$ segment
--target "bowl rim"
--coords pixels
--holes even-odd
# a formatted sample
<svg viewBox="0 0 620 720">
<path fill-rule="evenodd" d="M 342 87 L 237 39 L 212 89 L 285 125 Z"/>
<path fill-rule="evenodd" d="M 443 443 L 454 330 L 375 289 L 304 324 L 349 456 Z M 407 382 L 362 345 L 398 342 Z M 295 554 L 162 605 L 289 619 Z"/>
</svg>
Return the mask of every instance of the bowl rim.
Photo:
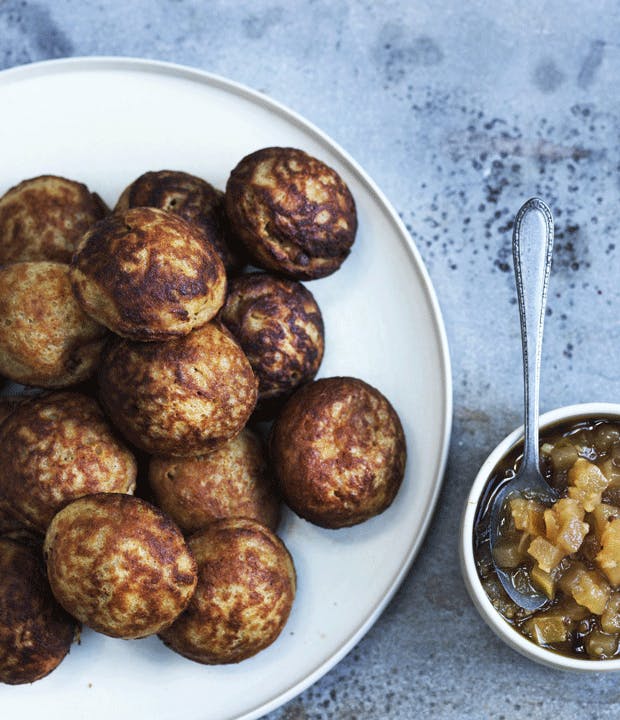
<svg viewBox="0 0 620 720">
<path fill-rule="evenodd" d="M 539 646 L 525 637 L 509 624 L 493 606 L 484 589 L 477 572 L 473 550 L 473 533 L 475 516 L 480 496 L 489 479 L 490 474 L 499 461 L 523 439 L 524 429 L 521 425 L 503 439 L 491 452 L 480 468 L 474 480 L 466 501 L 462 516 L 459 537 L 459 550 L 461 570 L 467 590 L 474 605 L 483 619 L 494 632 L 514 650 L 534 661 L 553 668 L 583 672 L 603 672 L 620 671 L 620 657 L 602 661 L 572 658 Z M 543 429 L 560 421 L 590 417 L 608 417 L 620 420 L 620 403 L 598 402 L 591 402 L 560 407 L 546 412 L 540 416 L 540 427 Z"/>
</svg>

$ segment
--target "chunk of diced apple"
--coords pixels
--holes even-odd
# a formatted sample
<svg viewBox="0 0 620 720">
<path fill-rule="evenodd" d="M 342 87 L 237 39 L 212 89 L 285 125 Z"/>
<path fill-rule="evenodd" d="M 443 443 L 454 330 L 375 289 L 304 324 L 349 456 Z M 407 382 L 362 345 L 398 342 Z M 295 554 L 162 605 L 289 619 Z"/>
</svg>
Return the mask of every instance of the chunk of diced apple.
<svg viewBox="0 0 620 720">
<path fill-rule="evenodd" d="M 585 650 L 590 657 L 596 659 L 605 659 L 613 657 L 616 653 L 618 649 L 618 644 L 619 638 L 618 634 L 608 634 L 594 628 L 586 637 L 584 642 Z"/>
<path fill-rule="evenodd" d="M 500 537 L 493 548 L 493 559 L 498 567 L 506 569 L 512 569 L 517 567 L 527 559 L 527 548 L 529 541 L 524 542 L 523 537 L 530 538 L 526 533 L 519 533 L 519 536 Z"/>
<path fill-rule="evenodd" d="M 578 500 L 569 498 L 562 498 L 551 507 L 544 511 L 545 535 L 549 541 L 563 550 L 565 555 L 577 552 L 589 530 L 589 525 L 583 521 L 585 513 L 583 506 Z"/>
<path fill-rule="evenodd" d="M 546 572 L 551 572 L 567 554 L 561 549 L 545 538 L 541 537 L 536 537 L 530 544 L 528 550 L 528 554 L 535 559 L 541 569 Z"/>
<path fill-rule="evenodd" d="M 620 591 L 614 591 L 611 594 L 600 620 L 601 628 L 604 632 L 609 634 L 620 633 Z"/>
<path fill-rule="evenodd" d="M 529 534 L 535 536 L 544 534 L 545 528 L 543 519 L 543 515 L 545 508 L 540 502 L 522 497 L 509 499 L 510 509 L 516 529 L 524 531 Z"/>
<path fill-rule="evenodd" d="M 592 510 L 590 517 L 598 540 L 601 544 L 603 534 L 612 520 L 616 518 L 620 517 L 620 508 L 614 505 L 606 503 L 601 503 Z"/>
<path fill-rule="evenodd" d="M 581 562 L 575 561 L 561 577 L 559 581 L 559 585 L 563 592 L 572 596 L 577 603 L 589 609 L 593 614 L 601 615 L 604 611 L 611 593 L 611 588 L 603 576 L 596 570 L 586 568 Z"/>
<path fill-rule="evenodd" d="M 606 477 L 598 466 L 584 458 L 579 457 L 568 472 L 568 480 L 569 486 L 568 491 L 569 497 L 579 501 L 587 512 L 591 512 L 596 505 L 600 504 L 602 494 L 609 484 L 609 479 Z"/>
<path fill-rule="evenodd" d="M 600 569 L 614 586 L 620 585 L 620 518 L 613 518 L 607 525 L 602 534 L 601 539 L 602 549 L 595 558 L 597 565 Z"/>
<path fill-rule="evenodd" d="M 532 582 L 536 588 L 540 590 L 548 599 L 552 600 L 555 598 L 556 588 L 556 580 L 553 572 L 548 572 L 541 569 L 539 565 L 535 564 L 531 571 L 530 575 Z"/>
<path fill-rule="evenodd" d="M 542 646 L 554 643 L 565 642 L 569 637 L 571 628 L 562 615 L 551 612 L 538 614 L 530 618 L 523 624 L 523 628 L 528 635 L 538 644 Z"/>
<path fill-rule="evenodd" d="M 579 604 L 569 595 L 563 595 L 554 609 L 565 617 L 566 621 L 574 622 L 575 624 L 587 618 L 590 614 L 587 608 Z"/>
<path fill-rule="evenodd" d="M 573 465 L 579 456 L 577 448 L 567 439 L 561 439 L 554 445 L 549 445 L 546 453 L 551 459 L 555 473 L 569 470 Z"/>
<path fill-rule="evenodd" d="M 557 543 L 567 554 L 571 554 L 577 552 L 581 546 L 589 530 L 589 525 L 575 518 L 567 521 L 561 528 L 556 538 Z"/>
<path fill-rule="evenodd" d="M 612 458 L 609 458 L 601 463 L 599 467 L 608 480 L 608 489 L 620 487 L 620 468 Z"/>
</svg>

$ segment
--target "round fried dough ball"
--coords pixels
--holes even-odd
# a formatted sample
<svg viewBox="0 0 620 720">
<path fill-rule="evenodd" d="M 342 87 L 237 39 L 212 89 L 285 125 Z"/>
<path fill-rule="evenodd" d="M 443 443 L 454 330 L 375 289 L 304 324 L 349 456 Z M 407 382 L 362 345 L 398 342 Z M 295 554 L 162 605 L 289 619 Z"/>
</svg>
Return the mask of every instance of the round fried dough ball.
<svg viewBox="0 0 620 720">
<path fill-rule="evenodd" d="M 240 269 L 245 263 L 241 247 L 231 234 L 224 208 L 224 193 L 199 177 L 180 171 L 162 170 L 146 172 L 129 185 L 122 193 L 115 208 L 115 212 L 123 212 L 134 207 L 154 207 L 178 214 L 185 219 L 198 225 L 202 228 L 217 251 L 227 271 L 234 272 Z"/>
<path fill-rule="evenodd" d="M 101 401 L 115 424 L 134 445 L 150 454 L 161 455 L 190 456 L 211 452 L 235 436 L 245 425 L 256 403 L 257 381 L 243 351 L 226 330 L 214 323 L 210 323 L 182 338 L 164 343 L 138 343 L 118 339 L 108 344 L 104 353 L 99 376 Z"/>
<path fill-rule="evenodd" d="M 78 393 L 58 392 L 40 396 L 23 403 L 0 425 L 0 506 L 29 527 L 44 533 L 55 513 L 71 501 L 86 494 L 101 492 L 133 493 L 135 487 L 136 473 L 136 462 L 130 451 L 116 438 L 96 401 Z"/>
<path fill-rule="evenodd" d="M 85 235 L 72 260 L 71 281 L 78 301 L 89 315 L 119 335 L 141 341 L 166 340 L 187 334 L 194 328 L 205 324 L 217 313 L 225 300 L 226 288 L 226 273 L 219 256 L 200 228 L 177 215 L 155 208 L 134 208 L 122 213 L 116 213 L 99 222 Z"/>
<path fill-rule="evenodd" d="M 51 592 L 40 557 L 40 551 L 6 538 L 0 538 L 0 682 L 14 685 L 33 682 L 47 675 L 57 667 L 69 651 L 77 630 L 77 623 L 58 604 Z"/>
<path fill-rule="evenodd" d="M 82 622 L 97 631 L 113 637 L 138 638 L 156 633 L 171 624 L 189 603 L 196 585 L 196 565 L 181 533 L 172 520 L 150 503 L 130 495 L 104 493 L 85 496 L 68 505 L 55 516 L 46 533 L 44 548 L 49 579 L 54 595 L 65 609 Z"/>
<path fill-rule="evenodd" d="M 69 277 L 69 266 L 64 263 L 46 262 L 22 262 L 0 267 L 0 373 L 19 383 L 49 388 L 66 387 L 80 382 L 92 375 L 96 368 L 107 331 L 83 312 L 73 294 Z"/>
<path fill-rule="evenodd" d="M 298 515 L 322 527 L 337 528 L 358 524 L 384 511 L 392 502 L 403 480 L 406 457 L 405 437 L 399 418 L 389 402 L 378 390 L 358 379 L 346 377 L 334 377 L 316 381 L 303 387 L 290 398 L 274 425 L 270 438 L 270 450 L 273 468 L 285 501 Z"/>
<path fill-rule="evenodd" d="M 73 253 L 83 234 L 96 222 L 105 216 L 108 211 L 100 197 L 90 192 L 84 184 L 49 174 L 24 181 L 12 188 L 0 198 L 0 265 L 20 261 L 30 261 L 49 260 L 69 263 Z"/>
<path fill-rule="evenodd" d="M 296 591 L 296 576 L 291 556 L 282 542 L 272 531 L 253 520 L 237 518 L 219 520 L 199 531 L 189 539 L 189 547 L 198 565 L 198 582 L 195 594 L 187 609 L 160 637 L 168 647 L 186 657 L 202 664 L 217 664 L 236 663 L 254 655 L 275 641 L 288 619 Z"/>
<path fill-rule="evenodd" d="M 302 285 L 296 281 L 280 279 L 264 273 L 251 273 L 232 280 L 226 302 L 220 313 L 220 318 L 239 342 L 259 380 L 259 402 L 289 395 L 300 384 L 310 381 L 318 371 L 324 353 L 324 327 L 320 310 L 312 294 Z"/>
<path fill-rule="evenodd" d="M 149 469 L 149 482 L 158 505 L 173 518 L 184 533 L 191 533 L 220 518 L 235 517 L 251 518 L 275 530 L 279 520 L 280 501 L 267 470 L 262 443 L 255 433 L 245 428 L 236 437 L 211 453 L 193 458 L 152 457 Z"/>
<path fill-rule="evenodd" d="M 357 218 L 354 200 L 347 186 L 335 170 L 300 150 L 292 148 L 269 147 L 255 152 L 243 158 L 230 174 L 226 189 L 226 210 L 233 232 L 240 238 L 256 266 L 284 274 L 295 279 L 313 279 L 327 276 L 339 269 L 351 250 L 357 229 Z"/>
</svg>

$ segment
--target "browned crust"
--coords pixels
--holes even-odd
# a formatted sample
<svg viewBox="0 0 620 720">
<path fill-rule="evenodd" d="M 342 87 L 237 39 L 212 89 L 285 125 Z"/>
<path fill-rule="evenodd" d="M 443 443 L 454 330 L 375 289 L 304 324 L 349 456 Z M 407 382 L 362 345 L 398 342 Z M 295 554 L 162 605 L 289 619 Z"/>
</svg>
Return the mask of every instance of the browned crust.
<svg viewBox="0 0 620 720">
<path fill-rule="evenodd" d="M 205 664 L 236 663 L 254 655 L 274 642 L 282 630 L 289 616 L 296 590 L 296 577 L 292 559 L 282 541 L 266 527 L 247 519 L 228 519 L 214 522 L 190 538 L 189 545 L 198 565 L 198 583 L 194 597 L 186 610 L 171 627 L 159 635 L 167 646 L 191 660 Z"/>
<path fill-rule="evenodd" d="M 15 519 L 8 509 L 0 506 L 0 536 L 4 536 L 6 532 L 10 532 L 15 529 L 19 529 L 24 527 L 22 523 Z"/>
<path fill-rule="evenodd" d="M 6 538 L 0 538 L 0 682 L 14 685 L 34 682 L 52 672 L 68 653 L 77 630 L 77 623 L 58 604 L 52 594 L 44 572 L 39 551 Z"/>
<path fill-rule="evenodd" d="M 99 376 L 101 401 L 113 421 L 133 444 L 149 453 L 160 455 L 191 456 L 210 452 L 234 437 L 245 425 L 256 403 L 257 381 L 242 350 L 230 335 L 215 323 L 210 323 L 182 338 L 165 343 L 134 343 L 118 339 L 111 341 L 105 350 Z"/>
<path fill-rule="evenodd" d="M 103 217 L 108 211 L 100 197 L 95 193 L 91 193 L 84 184 L 58 176 L 44 175 L 23 181 L 8 191 L 0 198 L 0 264 L 21 261 L 51 260 L 68 263 L 83 234 L 97 221 Z"/>
<path fill-rule="evenodd" d="M 146 172 L 129 185 L 120 196 L 114 212 L 123 212 L 134 207 L 153 207 L 177 214 L 186 220 L 200 226 L 217 251 L 228 273 L 235 273 L 246 263 L 243 250 L 238 241 L 233 236 L 229 226 L 224 207 L 224 193 L 203 179 L 182 171 L 162 170 Z"/>
<path fill-rule="evenodd" d="M 26 526 L 21 522 L 13 517 L 9 510 L 0 506 L 0 537 L 13 540 L 20 543 L 25 544 L 36 549 L 40 552 L 43 540 L 42 536 Z"/>
<path fill-rule="evenodd" d="M 357 218 L 354 200 L 348 188 L 337 172 L 317 159 L 298 149 L 271 147 L 259 150 L 243 158 L 231 173 L 226 188 L 226 211 L 233 230 L 243 243 L 255 264 L 263 268 L 281 273 L 293 278 L 309 280 L 326 276 L 336 271 L 349 254 L 354 241 L 357 228 Z"/>
<path fill-rule="evenodd" d="M 4 396 L 0 398 L 0 425 L 8 417 L 12 414 L 12 413 L 21 403 L 25 401 L 26 396 Z"/>
<path fill-rule="evenodd" d="M 239 342 L 259 380 L 259 402 L 289 395 L 298 386 L 313 379 L 319 368 L 324 354 L 324 327 L 321 312 L 313 296 L 308 289 L 296 281 L 277 278 L 265 273 L 251 273 L 232 280 L 226 302 L 219 316 Z"/>
<path fill-rule="evenodd" d="M 135 487 L 136 462 L 132 454 L 114 435 L 96 401 L 76 393 L 59 392 L 22 402 L 0 426 L 0 507 L 30 528 L 44 533 L 54 514 L 72 500 L 87 494 L 104 491 L 132 493 Z"/>
<path fill-rule="evenodd" d="M 83 312 L 72 293 L 68 265 L 54 262 L 39 261 L 14 263 L 0 268 L 0 373 L 19 383 L 50 388 L 65 387 L 84 381 L 93 374 L 96 368 L 107 331 Z"/>
<path fill-rule="evenodd" d="M 239 434 L 220 448 L 209 454 L 192 458 L 164 457 L 152 457 L 149 468 L 149 481 L 158 505 L 175 520 L 183 532 L 191 534 L 217 519 L 233 517 L 244 517 L 256 520 L 274 531 L 277 527 L 280 514 L 280 500 L 268 471 L 263 446 L 257 435 L 245 427 Z"/>
<path fill-rule="evenodd" d="M 329 528 L 336 528 L 354 525 L 382 512 L 391 504 L 403 480 L 406 458 L 405 436 L 398 416 L 386 398 L 376 389 L 359 379 L 344 377 L 336 377 L 319 380 L 303 387 L 291 397 L 274 425 L 270 438 L 270 453 L 275 474 L 286 502 L 299 515 L 318 525 Z"/>
<path fill-rule="evenodd" d="M 46 535 L 44 547 L 49 580 L 55 596 L 67 611 L 90 627 L 111 637 L 138 638 L 158 632 L 172 623 L 189 602 L 196 586 L 196 565 L 179 530 L 170 518 L 149 503 L 129 495 L 104 493 L 84 497 L 68 505 L 54 517 Z"/>
<path fill-rule="evenodd" d="M 96 224 L 84 237 L 73 258 L 71 266 L 71 280 L 77 299 L 88 314 L 119 335 L 142 341 L 166 340 L 184 335 L 210 320 L 223 304 L 226 292 L 226 274 L 219 256 L 200 228 L 177 215 L 154 208 L 141 207 L 113 214 Z"/>
</svg>

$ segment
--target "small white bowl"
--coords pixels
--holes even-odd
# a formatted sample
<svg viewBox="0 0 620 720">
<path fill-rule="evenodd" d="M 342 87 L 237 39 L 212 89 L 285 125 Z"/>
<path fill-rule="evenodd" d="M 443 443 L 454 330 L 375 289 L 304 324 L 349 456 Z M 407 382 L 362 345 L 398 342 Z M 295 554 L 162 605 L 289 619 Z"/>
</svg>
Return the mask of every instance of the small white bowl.
<svg viewBox="0 0 620 720">
<path fill-rule="evenodd" d="M 532 660 L 557 669 L 585 672 L 599 672 L 620 671 L 620 658 L 605 660 L 592 660 L 569 657 L 544 648 L 529 640 L 511 625 L 492 605 L 483 587 L 477 572 L 474 556 L 474 529 L 476 513 L 480 497 L 495 467 L 517 445 L 523 441 L 523 427 L 520 427 L 507 436 L 491 453 L 478 472 L 468 497 L 462 518 L 460 536 L 460 554 L 461 568 L 467 589 L 475 606 L 484 620 L 495 633 L 512 648 Z M 588 418 L 606 418 L 620 422 L 620 404 L 606 403 L 590 403 L 562 407 L 545 413 L 540 419 L 541 432 L 547 427 L 558 424 Z"/>
</svg>

